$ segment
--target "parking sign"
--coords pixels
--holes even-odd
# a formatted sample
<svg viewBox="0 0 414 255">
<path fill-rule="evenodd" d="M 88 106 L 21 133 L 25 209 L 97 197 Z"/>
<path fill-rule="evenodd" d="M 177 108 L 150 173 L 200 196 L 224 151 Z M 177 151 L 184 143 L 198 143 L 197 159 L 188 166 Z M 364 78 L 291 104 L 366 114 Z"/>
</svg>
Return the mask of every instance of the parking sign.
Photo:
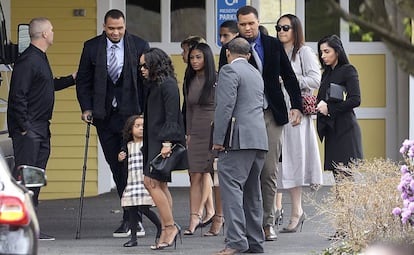
<svg viewBox="0 0 414 255">
<path fill-rule="evenodd" d="M 216 16 L 216 42 L 219 47 L 221 47 L 219 32 L 220 30 L 220 26 L 224 21 L 229 20 L 237 20 L 236 14 L 238 9 L 241 7 L 246 5 L 246 0 L 216 0 L 216 11 L 217 9 Z"/>
</svg>

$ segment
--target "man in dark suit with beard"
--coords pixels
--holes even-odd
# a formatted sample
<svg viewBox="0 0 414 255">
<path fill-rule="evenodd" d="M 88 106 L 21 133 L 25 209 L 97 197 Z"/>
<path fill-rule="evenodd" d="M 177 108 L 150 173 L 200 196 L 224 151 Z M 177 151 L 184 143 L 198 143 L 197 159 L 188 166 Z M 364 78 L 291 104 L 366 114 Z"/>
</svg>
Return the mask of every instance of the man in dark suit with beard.
<svg viewBox="0 0 414 255">
<path fill-rule="evenodd" d="M 143 52 L 149 48 L 148 42 L 136 36 L 130 34 L 126 31 L 124 14 L 120 10 L 112 9 L 107 12 L 104 18 L 103 33 L 85 42 L 80 61 L 77 79 L 77 95 L 82 113 L 82 121 L 94 123 L 106 160 L 110 167 L 119 197 L 121 197 L 127 182 L 127 169 L 119 162 L 117 157 L 122 145 L 122 129 L 127 118 L 132 115 L 142 113 L 144 100 L 143 86 L 141 78 L 138 74 L 138 61 Z M 130 233 L 127 213 L 124 209 L 122 224 L 113 234 L 114 237 L 127 237 Z M 138 229 L 143 226 L 140 223 Z"/>
<path fill-rule="evenodd" d="M 277 166 L 281 151 L 281 146 L 280 139 L 284 124 L 289 123 L 294 126 L 300 124 L 302 113 L 302 99 L 298 81 L 292 68 L 290 62 L 280 41 L 276 38 L 263 34 L 259 32 L 259 22 L 257 10 L 251 6 L 243 6 L 236 12 L 239 31 L 239 36 L 244 38 L 250 43 L 252 55 L 249 60 L 249 63 L 258 69 L 262 76 L 264 82 L 265 100 L 265 108 L 264 113 L 269 144 L 269 148 L 261 175 L 261 188 L 263 200 L 263 226 L 265 233 L 265 240 L 270 241 L 278 239 L 274 230 L 275 214 L 275 196 L 277 189 L 277 184 L 276 179 L 278 170 Z M 279 76 L 283 80 L 283 84 L 289 95 L 292 107 L 288 112 L 279 80 Z M 221 49 L 219 67 L 222 67 L 226 62 L 226 57 L 225 53 L 227 48 L 226 45 Z"/>
</svg>

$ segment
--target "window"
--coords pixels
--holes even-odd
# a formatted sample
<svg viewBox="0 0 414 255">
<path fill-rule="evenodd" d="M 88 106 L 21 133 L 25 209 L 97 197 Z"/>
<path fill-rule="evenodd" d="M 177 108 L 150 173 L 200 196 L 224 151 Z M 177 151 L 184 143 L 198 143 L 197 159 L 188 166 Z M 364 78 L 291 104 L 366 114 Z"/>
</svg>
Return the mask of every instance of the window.
<svg viewBox="0 0 414 255">
<path fill-rule="evenodd" d="M 171 12 L 171 42 L 180 42 L 184 39 L 191 35 L 197 35 L 206 38 L 206 15 L 205 0 L 171 0 L 171 4 L 170 8 Z"/>
<path fill-rule="evenodd" d="M 327 35 L 334 34 L 340 35 L 340 19 L 336 16 L 327 13 L 327 1 L 323 0 L 305 0 L 305 22 L 306 26 L 305 33 L 305 40 L 309 42 L 316 42 L 323 37 Z"/>
<path fill-rule="evenodd" d="M 137 0 L 126 0 L 126 26 L 128 31 L 133 34 L 141 37 L 148 41 L 155 42 L 161 42 L 161 5 L 160 0 L 143 1 Z"/>
<path fill-rule="evenodd" d="M 151 42 L 162 42 L 162 18 L 170 16 L 171 17 L 170 24 L 170 38 L 170 42 L 180 42 L 190 35 L 199 35 L 206 38 L 206 4 L 205 0 L 172 0 L 168 1 L 154 0 L 149 1 L 135 0 L 126 0 L 127 30 L 133 34 L 137 35 Z M 169 4 L 170 14 L 161 13 L 162 8 L 161 4 Z"/>
<path fill-rule="evenodd" d="M 342 37 L 347 35 L 341 34 L 345 31 L 349 31 L 349 41 L 353 42 L 370 41 L 380 41 L 380 39 L 372 33 L 368 33 L 360 28 L 359 26 L 353 24 L 343 23 L 345 26 L 349 26 L 349 30 L 344 28 L 345 27 L 340 28 L 340 19 L 337 15 L 333 15 L 327 12 L 328 8 L 325 0 L 305 0 L 305 12 L 306 28 L 305 35 L 306 41 L 313 41 L 315 42 L 326 35 L 335 34 Z M 337 3 L 341 3 L 342 8 L 349 8 L 349 12 L 358 16 L 361 16 L 360 9 L 364 1 L 362 0 L 352 0 L 344 1 L 336 0 Z"/>
<path fill-rule="evenodd" d="M 350 25 L 350 30 L 349 28 L 350 33 L 349 35 L 350 37 L 350 41 L 380 41 L 379 37 L 377 37 L 374 33 L 370 32 L 368 33 L 357 26 L 355 25 Z M 349 9 L 350 13 L 360 16 L 361 15 L 359 10 L 361 5 L 364 1 L 362 0 L 349 0 Z"/>
</svg>

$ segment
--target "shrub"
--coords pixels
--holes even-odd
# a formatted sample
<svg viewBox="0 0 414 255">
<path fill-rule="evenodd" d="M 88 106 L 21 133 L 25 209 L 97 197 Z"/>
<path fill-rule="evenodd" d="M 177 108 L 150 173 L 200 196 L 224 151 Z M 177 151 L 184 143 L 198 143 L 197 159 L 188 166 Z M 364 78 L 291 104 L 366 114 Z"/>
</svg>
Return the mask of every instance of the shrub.
<svg viewBox="0 0 414 255">
<path fill-rule="evenodd" d="M 331 247 L 325 250 L 322 254 L 326 255 L 331 254 L 356 254 L 372 242 L 384 240 L 398 242 L 409 239 L 414 240 L 413 228 L 406 225 L 402 224 L 400 220 L 392 214 L 392 210 L 402 202 L 401 196 L 396 188 L 400 180 L 400 173 L 399 166 L 389 160 L 379 159 L 372 159 L 348 166 L 353 173 L 354 178 L 345 178 L 334 186 L 328 196 L 323 199 L 321 203 L 316 204 L 318 213 L 324 215 L 337 232 L 343 234 L 344 238 L 340 241 L 333 243 Z"/>
</svg>

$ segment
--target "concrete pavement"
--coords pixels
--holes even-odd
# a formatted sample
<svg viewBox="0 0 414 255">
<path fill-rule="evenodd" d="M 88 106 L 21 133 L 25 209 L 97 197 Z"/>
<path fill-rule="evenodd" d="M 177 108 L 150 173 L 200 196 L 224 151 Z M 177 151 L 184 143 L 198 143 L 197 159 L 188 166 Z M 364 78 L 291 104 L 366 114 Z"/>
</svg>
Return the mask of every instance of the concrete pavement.
<svg viewBox="0 0 414 255">
<path fill-rule="evenodd" d="M 83 211 L 81 235 L 81 239 L 75 240 L 78 213 L 79 199 L 70 199 L 41 201 L 38 212 L 42 232 L 56 237 L 56 241 L 40 241 L 39 254 L 55 255 L 60 254 L 191 254 L 204 255 L 211 254 L 224 248 L 224 235 L 213 237 L 201 237 L 199 228 L 193 236 L 182 236 L 182 245 L 178 239 L 176 251 L 173 247 L 160 251 L 153 251 L 149 248 L 154 242 L 156 229 L 145 216 L 143 221 L 147 236 L 138 239 L 138 247 L 124 248 L 122 244 L 130 239 L 126 238 L 113 238 L 112 233 L 119 225 L 122 216 L 119 199 L 114 191 L 94 197 L 85 198 Z M 265 254 L 297 255 L 302 254 L 317 254 L 330 245 L 326 238 L 333 231 L 322 217 L 317 215 L 314 207 L 305 201 L 303 205 L 308 217 L 304 223 L 302 233 L 278 234 L 278 241 L 265 242 Z M 188 224 L 189 213 L 188 188 L 171 188 L 174 204 L 174 216 L 177 223 L 184 229 Z M 324 186 L 314 194 L 307 188 L 303 189 L 305 193 L 313 194 L 318 202 L 330 192 L 330 186 Z M 285 211 L 285 221 L 283 225 L 287 225 L 290 212 L 290 199 L 286 193 L 283 198 L 283 203 Z M 202 232 L 208 231 L 209 227 L 205 227 Z"/>
</svg>

